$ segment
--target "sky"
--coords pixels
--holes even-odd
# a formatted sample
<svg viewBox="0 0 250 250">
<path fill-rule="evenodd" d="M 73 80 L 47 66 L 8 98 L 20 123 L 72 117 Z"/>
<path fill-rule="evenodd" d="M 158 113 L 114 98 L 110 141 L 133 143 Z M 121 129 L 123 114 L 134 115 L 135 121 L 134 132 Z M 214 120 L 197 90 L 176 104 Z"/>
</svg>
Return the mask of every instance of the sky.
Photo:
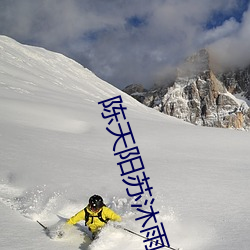
<svg viewBox="0 0 250 250">
<path fill-rule="evenodd" d="M 77 61 L 103 79 L 121 89 L 132 83 L 140 83 L 149 88 L 154 83 L 164 82 L 172 71 L 181 61 L 201 48 L 210 48 L 217 61 L 227 65 L 236 64 L 247 65 L 250 61 L 249 51 L 250 47 L 250 15 L 249 0 L 153 0 L 104 0 L 45 0 L 41 1 L 25 0 L 0 0 L 0 34 L 9 36 L 22 43 L 38 46 L 61 53 Z"/>
</svg>

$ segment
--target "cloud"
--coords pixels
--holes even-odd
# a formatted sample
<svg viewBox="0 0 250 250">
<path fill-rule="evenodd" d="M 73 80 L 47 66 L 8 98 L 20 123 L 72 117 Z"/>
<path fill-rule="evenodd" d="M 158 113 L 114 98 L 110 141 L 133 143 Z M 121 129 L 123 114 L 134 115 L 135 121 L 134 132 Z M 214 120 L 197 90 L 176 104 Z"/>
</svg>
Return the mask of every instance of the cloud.
<svg viewBox="0 0 250 250">
<path fill-rule="evenodd" d="M 223 46 L 230 48 L 242 44 L 242 50 L 249 48 L 244 40 L 249 39 L 249 15 L 247 11 L 241 21 L 233 14 L 242 7 L 237 0 L 199 0 L 182 0 L 178 1 L 172 0 L 136 0 L 132 1 L 114 0 L 51 0 L 37 1 L 29 0 L 15 1 L 1 0 L 0 5 L 0 33 L 7 35 L 21 42 L 41 46 L 64 54 L 76 60 L 105 80 L 121 88 L 131 83 L 142 83 L 147 86 L 165 79 L 167 73 L 184 58 L 201 48 L 211 45 L 215 52 L 225 57 L 226 50 L 222 53 Z M 218 16 L 222 16 L 223 22 L 218 22 Z M 213 28 L 208 28 L 208 24 L 213 24 Z"/>
<path fill-rule="evenodd" d="M 236 33 L 239 30 L 240 26 L 240 25 L 233 17 L 228 20 L 225 20 L 223 24 L 220 26 L 216 26 L 218 27 L 209 30 L 205 30 L 203 34 L 200 39 L 200 43 L 203 44 L 210 44 L 217 41 Z"/>
<path fill-rule="evenodd" d="M 220 39 L 215 39 L 215 41 L 210 44 L 210 50 L 213 54 L 215 58 L 218 63 L 223 65 L 226 67 L 233 67 L 237 66 L 242 67 L 246 66 L 250 64 L 250 55 L 249 57 L 250 45 L 249 41 L 250 39 L 250 9 L 243 14 L 242 22 L 237 24 L 238 26 L 226 35 Z M 221 29 L 227 29 L 226 24 L 219 28 Z"/>
</svg>

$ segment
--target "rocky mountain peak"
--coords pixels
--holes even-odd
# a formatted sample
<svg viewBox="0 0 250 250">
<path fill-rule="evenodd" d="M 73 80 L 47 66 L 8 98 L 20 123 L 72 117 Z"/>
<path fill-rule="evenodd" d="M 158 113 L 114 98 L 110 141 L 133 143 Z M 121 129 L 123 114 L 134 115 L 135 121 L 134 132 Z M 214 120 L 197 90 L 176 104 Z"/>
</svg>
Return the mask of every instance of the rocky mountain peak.
<svg viewBox="0 0 250 250">
<path fill-rule="evenodd" d="M 193 55 L 189 57 L 178 67 L 177 72 L 177 77 L 193 77 L 197 75 L 201 75 L 206 73 L 206 72 L 210 70 L 210 65 L 209 54 L 207 50 L 206 49 L 202 49 Z"/>
<path fill-rule="evenodd" d="M 176 79 L 171 86 L 167 86 L 155 87 L 149 90 L 137 91 L 128 93 L 139 101 L 150 107 L 154 108 L 168 115 L 171 115 L 197 125 L 228 128 L 243 129 L 250 129 L 250 111 L 249 107 L 245 101 L 237 98 L 232 94 L 239 93 L 246 94 L 249 86 L 250 75 L 248 70 L 242 70 L 238 72 L 229 72 L 217 74 L 213 71 L 208 50 L 203 49 L 189 57 L 178 67 Z"/>
</svg>

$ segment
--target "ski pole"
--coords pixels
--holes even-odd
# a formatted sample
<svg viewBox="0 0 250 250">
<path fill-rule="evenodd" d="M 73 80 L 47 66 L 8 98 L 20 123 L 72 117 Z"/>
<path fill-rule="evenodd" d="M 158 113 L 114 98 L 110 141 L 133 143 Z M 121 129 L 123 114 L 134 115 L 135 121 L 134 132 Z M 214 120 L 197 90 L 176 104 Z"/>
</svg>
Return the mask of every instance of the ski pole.
<svg viewBox="0 0 250 250">
<path fill-rule="evenodd" d="M 151 241 L 157 244 L 159 244 L 163 246 L 164 247 L 174 250 L 179 250 L 171 247 L 169 246 L 171 245 L 167 246 L 166 245 L 156 242 L 155 240 L 151 240 L 148 238 L 144 236 L 130 230 L 126 228 L 121 227 L 122 229 L 130 233 L 140 237 Z"/>
<path fill-rule="evenodd" d="M 42 223 L 37 220 L 37 223 L 43 227 L 45 231 L 49 229 L 48 228 L 42 224 Z"/>
</svg>

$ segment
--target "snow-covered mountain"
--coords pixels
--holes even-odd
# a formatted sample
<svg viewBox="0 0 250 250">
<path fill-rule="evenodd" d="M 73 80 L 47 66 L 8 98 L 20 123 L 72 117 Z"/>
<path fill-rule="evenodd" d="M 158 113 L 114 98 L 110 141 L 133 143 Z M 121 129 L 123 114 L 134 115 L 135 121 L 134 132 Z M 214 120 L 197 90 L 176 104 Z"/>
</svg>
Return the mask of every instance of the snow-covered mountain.
<svg viewBox="0 0 250 250">
<path fill-rule="evenodd" d="M 249 100 L 250 80 L 249 68 L 241 70 L 227 71 L 222 73 L 214 69 L 208 50 L 204 49 L 191 56 L 178 68 L 176 78 L 171 86 L 156 86 L 148 91 L 132 85 L 124 89 L 125 92 L 131 95 L 147 106 L 155 108 L 161 112 L 181 119 L 194 124 L 213 127 L 244 129 L 248 130 L 250 126 L 250 115 Z"/>
<path fill-rule="evenodd" d="M 91 72 L 65 56 L 39 48 L 22 45 L 8 37 L 0 36 L 0 203 L 1 221 L 0 248 L 6 250 L 21 249 L 36 249 L 129 250 L 137 250 L 146 249 L 142 239 L 125 231 L 109 225 L 102 231 L 99 238 L 92 243 L 83 235 L 84 222 L 68 230 L 62 239 L 49 239 L 35 220 L 39 220 L 51 228 L 60 220 L 57 215 L 67 218 L 82 209 L 88 201 L 89 196 L 95 193 L 102 195 L 106 204 L 122 216 L 123 220 L 121 225 L 138 233 L 142 229 L 140 221 L 134 221 L 141 214 L 131 205 L 135 202 L 126 192 L 127 185 L 123 181 L 113 148 L 116 138 L 106 130 L 106 126 L 117 132 L 116 123 L 109 125 L 107 119 L 102 118 L 103 107 L 98 102 L 118 95 L 122 96 L 126 117 L 131 126 L 136 144 L 139 148 L 155 200 L 154 209 L 160 212 L 156 220 L 164 223 L 171 247 L 181 247 L 185 250 L 223 250 L 234 249 L 249 250 L 249 212 L 250 208 L 249 133 L 241 131 L 217 129 L 195 126 L 149 108 L 97 77 Z M 131 146 L 132 140 L 126 142 Z M 123 146 L 118 142 L 117 147 Z"/>
</svg>

